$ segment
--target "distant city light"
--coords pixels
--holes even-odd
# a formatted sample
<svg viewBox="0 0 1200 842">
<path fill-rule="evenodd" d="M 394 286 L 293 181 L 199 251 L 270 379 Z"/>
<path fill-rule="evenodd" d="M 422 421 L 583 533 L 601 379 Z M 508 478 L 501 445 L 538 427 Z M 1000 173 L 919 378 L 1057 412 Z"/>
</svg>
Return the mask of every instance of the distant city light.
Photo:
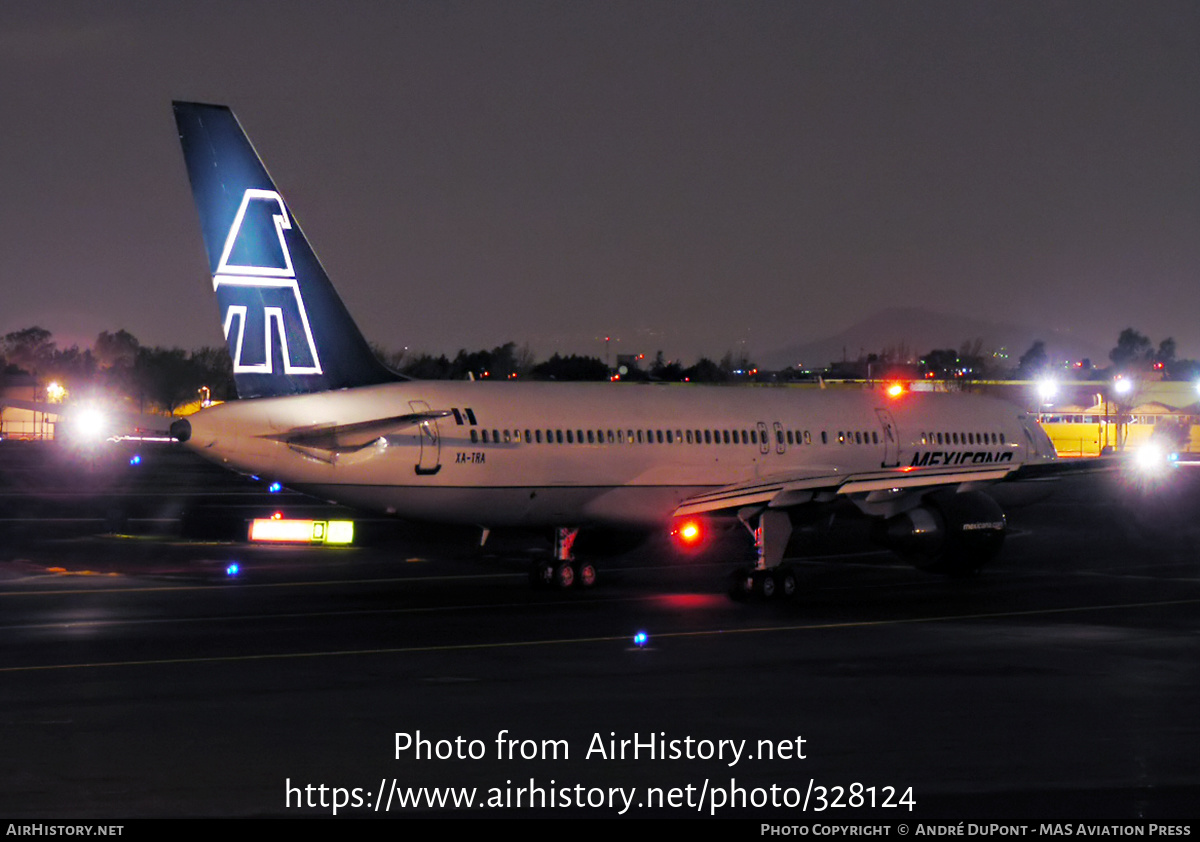
<svg viewBox="0 0 1200 842">
<path fill-rule="evenodd" d="M 105 413 L 96 407 L 90 407 L 81 410 L 71 417 L 74 434 L 83 440 L 98 441 L 104 437 L 109 422 Z"/>
<path fill-rule="evenodd" d="M 1163 474 L 1169 469 L 1177 466 L 1178 455 L 1167 451 L 1158 442 L 1152 441 L 1143 445 L 1136 451 L 1134 460 L 1137 467 L 1144 476 L 1159 476 Z"/>
</svg>

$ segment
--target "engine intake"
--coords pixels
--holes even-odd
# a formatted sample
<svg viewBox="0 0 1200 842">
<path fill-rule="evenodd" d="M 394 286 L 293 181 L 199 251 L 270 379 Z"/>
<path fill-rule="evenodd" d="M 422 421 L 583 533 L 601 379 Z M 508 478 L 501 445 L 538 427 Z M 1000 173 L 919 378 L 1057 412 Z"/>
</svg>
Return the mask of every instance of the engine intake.
<svg viewBox="0 0 1200 842">
<path fill-rule="evenodd" d="M 978 491 L 964 492 L 944 491 L 927 496 L 922 506 L 883 521 L 876 529 L 877 540 L 920 569 L 951 576 L 971 576 L 993 558 L 1002 547 L 1006 531 L 1006 520 L 1003 510 L 990 496 Z"/>
</svg>

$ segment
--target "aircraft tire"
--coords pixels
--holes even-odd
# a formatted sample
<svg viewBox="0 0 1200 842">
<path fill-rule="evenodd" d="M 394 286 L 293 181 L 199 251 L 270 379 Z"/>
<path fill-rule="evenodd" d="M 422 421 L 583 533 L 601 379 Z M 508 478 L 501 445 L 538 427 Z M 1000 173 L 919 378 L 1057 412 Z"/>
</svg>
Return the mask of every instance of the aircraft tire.
<svg viewBox="0 0 1200 842">
<path fill-rule="evenodd" d="M 754 591 L 752 571 L 747 567 L 740 567 L 730 574 L 728 582 L 728 595 L 732 600 L 742 602 L 747 601 Z"/>
<path fill-rule="evenodd" d="M 585 589 L 591 588 L 595 585 L 597 576 L 595 567 L 589 562 L 574 562 L 576 584 Z"/>
<path fill-rule="evenodd" d="M 554 584 L 558 589 L 563 590 L 569 589 L 576 584 L 576 574 L 573 565 L 569 563 L 560 563 L 553 568 L 553 580 Z"/>
<path fill-rule="evenodd" d="M 756 594 L 765 600 L 772 600 L 777 595 L 778 591 L 776 577 L 772 571 L 756 571 L 754 578 L 755 580 L 755 590 Z"/>
<path fill-rule="evenodd" d="M 798 585 L 795 571 L 789 566 L 784 566 L 779 568 L 775 573 L 777 581 L 777 591 L 780 596 L 787 599 L 795 597 L 798 589 Z"/>
<path fill-rule="evenodd" d="M 554 582 L 554 566 L 548 562 L 535 562 L 531 564 L 529 573 L 531 586 L 537 589 L 545 588 L 551 586 Z"/>
</svg>

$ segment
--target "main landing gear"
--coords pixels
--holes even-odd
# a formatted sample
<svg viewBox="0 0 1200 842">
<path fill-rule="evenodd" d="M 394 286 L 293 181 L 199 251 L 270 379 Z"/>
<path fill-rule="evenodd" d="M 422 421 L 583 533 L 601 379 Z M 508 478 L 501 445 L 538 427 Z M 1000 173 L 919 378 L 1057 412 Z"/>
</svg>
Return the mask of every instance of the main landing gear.
<svg viewBox="0 0 1200 842">
<path fill-rule="evenodd" d="M 756 553 L 755 565 L 741 567 L 731 574 L 729 585 L 729 594 L 732 599 L 742 601 L 755 597 L 767 600 L 779 597 L 793 598 L 797 590 L 797 577 L 791 566 L 783 563 L 783 556 L 792 532 L 790 517 L 785 511 L 767 509 L 763 510 L 748 509 L 738 513 L 738 518 L 753 536 Z"/>
<path fill-rule="evenodd" d="M 581 561 L 574 558 L 573 547 L 580 531 L 576 528 L 556 528 L 555 533 L 554 560 L 535 562 L 530 570 L 531 584 L 537 587 L 552 587 L 563 590 L 574 588 L 592 588 L 596 581 L 596 569 L 589 561 Z"/>
</svg>

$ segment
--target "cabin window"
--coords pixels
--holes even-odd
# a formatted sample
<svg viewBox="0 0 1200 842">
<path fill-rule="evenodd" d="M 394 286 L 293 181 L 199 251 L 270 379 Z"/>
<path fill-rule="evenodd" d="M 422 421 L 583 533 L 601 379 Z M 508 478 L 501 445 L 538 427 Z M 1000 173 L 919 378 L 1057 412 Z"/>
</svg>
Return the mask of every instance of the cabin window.
<svg viewBox="0 0 1200 842">
<path fill-rule="evenodd" d="M 563 444 L 564 440 L 563 431 L 560 429 L 555 429 L 555 439 L 558 444 Z"/>
<path fill-rule="evenodd" d="M 476 429 L 470 429 L 470 438 L 472 443 L 478 443 L 478 435 Z"/>
</svg>

